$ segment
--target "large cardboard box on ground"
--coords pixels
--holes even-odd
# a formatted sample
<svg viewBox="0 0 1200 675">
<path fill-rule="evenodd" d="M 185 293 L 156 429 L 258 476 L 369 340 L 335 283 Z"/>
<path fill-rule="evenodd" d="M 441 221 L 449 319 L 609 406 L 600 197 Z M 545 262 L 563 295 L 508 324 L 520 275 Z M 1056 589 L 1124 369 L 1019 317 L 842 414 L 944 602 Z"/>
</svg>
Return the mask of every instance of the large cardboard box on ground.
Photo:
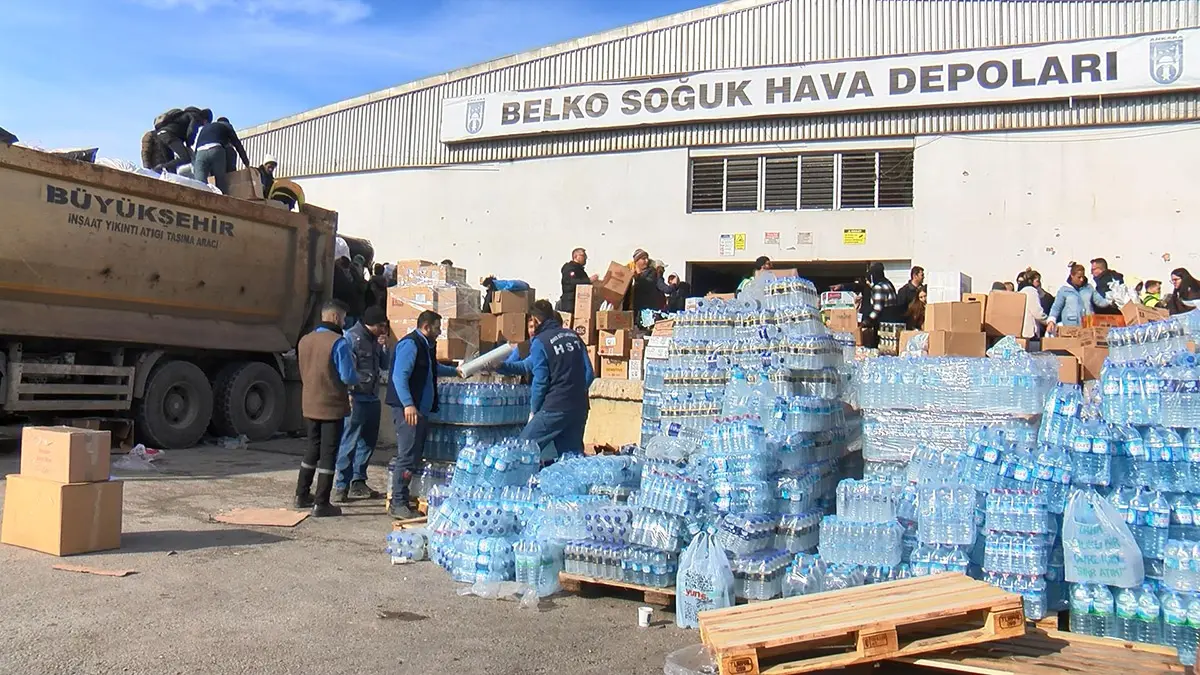
<svg viewBox="0 0 1200 675">
<path fill-rule="evenodd" d="M 605 379 L 628 379 L 628 372 L 629 362 L 627 358 L 600 356 L 600 376 Z"/>
<path fill-rule="evenodd" d="M 602 279 L 596 286 L 600 298 L 609 303 L 615 308 L 620 309 L 625 295 L 632 284 L 634 273 L 633 269 L 612 261 Z M 577 304 L 578 302 L 578 288 L 577 290 Z"/>
<path fill-rule="evenodd" d="M 108 480 L 110 471 L 111 432 L 69 427 L 26 427 L 22 430 L 20 475 L 62 483 L 82 483 Z"/>
<path fill-rule="evenodd" d="M 264 193 L 261 175 L 257 168 L 245 168 L 227 174 L 228 186 L 228 196 L 251 201 L 264 201 Z"/>
<path fill-rule="evenodd" d="M 601 311 L 596 313 L 596 326 L 599 331 L 633 330 L 634 326 L 634 313 L 630 312 L 613 310 L 611 311 Z"/>
<path fill-rule="evenodd" d="M 629 358 L 632 342 L 632 335 L 630 331 L 624 330 L 618 330 L 614 331 L 601 331 L 599 334 L 599 354 L 603 357 L 608 357 Z"/>
<path fill-rule="evenodd" d="M 59 556 L 78 554 L 119 548 L 122 528 L 123 487 L 122 481 L 111 481 L 65 484 L 22 475 L 7 475 L 4 503 L 3 520 L 0 524 L 0 542 Z"/>
<path fill-rule="evenodd" d="M 972 333 L 981 331 L 983 317 L 982 312 L 983 306 L 977 303 L 960 302 L 930 303 L 926 308 L 924 331 L 941 331 L 961 333 Z"/>
<path fill-rule="evenodd" d="M 480 294 L 479 290 L 458 286 L 397 286 L 388 289 L 388 298 L 387 313 L 389 320 L 408 319 L 416 319 L 422 311 L 433 310 L 445 319 L 456 319 L 477 318 L 479 314 Z"/>
<path fill-rule="evenodd" d="M 1128 303 L 1121 308 L 1121 314 L 1126 325 L 1131 326 L 1169 318 L 1169 312 L 1164 309 L 1146 307 L 1140 303 Z"/>
<path fill-rule="evenodd" d="M 965 332 L 933 331 L 929 334 L 929 346 L 928 355 L 933 356 L 955 356 L 982 357 L 986 355 L 986 334 L 982 332 Z"/>
<path fill-rule="evenodd" d="M 1027 297 L 1023 292 L 993 291 L 988 294 L 988 298 L 985 309 L 984 328 L 989 335 L 1000 336 L 1010 335 L 1020 337 L 1024 324 L 1025 306 Z"/>
<path fill-rule="evenodd" d="M 831 332 L 854 332 L 858 327 L 858 318 L 857 311 L 853 309 L 840 308 L 828 310 L 828 322 L 827 326 Z"/>
<path fill-rule="evenodd" d="M 527 315 L 523 313 L 508 313 L 504 314 L 489 314 L 480 316 L 480 342 L 484 344 L 491 344 L 505 342 L 520 342 L 526 339 L 527 325 Z"/>
<path fill-rule="evenodd" d="M 536 291 L 530 290 L 521 292 L 505 291 L 499 291 L 493 294 L 490 308 L 491 314 L 528 313 L 535 299 Z"/>
</svg>

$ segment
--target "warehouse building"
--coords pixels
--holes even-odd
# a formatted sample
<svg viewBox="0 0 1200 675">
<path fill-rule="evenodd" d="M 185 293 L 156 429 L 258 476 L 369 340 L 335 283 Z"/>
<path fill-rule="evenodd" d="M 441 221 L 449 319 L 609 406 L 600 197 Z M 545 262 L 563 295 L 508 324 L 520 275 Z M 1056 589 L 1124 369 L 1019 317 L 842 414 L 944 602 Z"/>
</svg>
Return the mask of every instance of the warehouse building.
<svg viewBox="0 0 1200 675">
<path fill-rule="evenodd" d="M 1065 279 L 1067 263 L 1102 256 L 1124 273 L 1162 280 L 1174 266 L 1200 267 L 1200 238 L 1194 234 L 1200 196 L 1194 182 L 1200 150 L 1200 0 L 977 0 L 734 0 L 439 75 L 266 124 L 243 133 L 252 156 L 270 152 L 280 159 L 280 174 L 299 180 L 310 201 L 339 211 L 342 231 L 371 239 L 381 258 L 450 259 L 474 273 L 524 279 L 556 296 L 559 268 L 577 245 L 588 248 L 594 272 L 642 247 L 703 290 L 728 290 L 760 254 L 792 264 L 825 283 L 859 276 L 868 261 L 884 261 L 898 286 L 913 263 L 934 271 L 934 301 L 967 274 L 977 291 L 1033 265 L 1054 289 Z"/>
</svg>

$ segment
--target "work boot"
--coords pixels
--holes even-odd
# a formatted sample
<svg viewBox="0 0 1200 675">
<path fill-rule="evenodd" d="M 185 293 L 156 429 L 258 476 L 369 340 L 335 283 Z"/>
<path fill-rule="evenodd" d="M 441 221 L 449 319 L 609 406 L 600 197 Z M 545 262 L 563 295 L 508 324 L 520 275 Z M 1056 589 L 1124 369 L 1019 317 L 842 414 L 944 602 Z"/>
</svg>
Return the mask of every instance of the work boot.
<svg viewBox="0 0 1200 675">
<path fill-rule="evenodd" d="M 294 508 L 299 509 L 306 509 L 310 508 L 314 505 L 315 501 L 313 497 L 310 493 L 306 492 L 305 493 L 296 495 L 294 501 Z"/>
<path fill-rule="evenodd" d="M 312 515 L 314 518 L 342 516 L 342 512 L 341 508 L 329 503 L 317 503 L 312 508 Z"/>
<path fill-rule="evenodd" d="M 330 503 L 332 494 L 334 478 L 333 473 L 318 473 L 316 477 L 316 485 L 314 493 L 314 500 L 317 505 Z"/>
<path fill-rule="evenodd" d="M 396 520 L 407 520 L 422 517 L 419 513 L 412 510 L 405 503 L 393 501 L 389 506 L 388 514 Z"/>
<path fill-rule="evenodd" d="M 365 480 L 357 480 L 351 482 L 348 493 L 351 498 L 362 499 L 377 500 L 383 498 L 383 494 L 369 487 Z"/>
<path fill-rule="evenodd" d="M 349 490 L 346 488 L 336 488 L 334 492 L 333 500 L 339 503 L 345 503 L 349 502 Z"/>
</svg>

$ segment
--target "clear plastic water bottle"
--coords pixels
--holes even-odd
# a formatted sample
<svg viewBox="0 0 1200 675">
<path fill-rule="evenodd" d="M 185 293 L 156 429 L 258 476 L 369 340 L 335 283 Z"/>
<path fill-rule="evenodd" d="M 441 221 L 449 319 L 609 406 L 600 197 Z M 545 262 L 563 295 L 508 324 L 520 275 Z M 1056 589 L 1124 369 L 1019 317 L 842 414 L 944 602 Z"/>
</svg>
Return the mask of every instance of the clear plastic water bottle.
<svg viewBox="0 0 1200 675">
<path fill-rule="evenodd" d="M 1137 591 L 1138 607 L 1133 640 L 1148 644 L 1159 644 L 1162 639 L 1162 617 L 1160 601 L 1152 584 L 1146 583 Z"/>
</svg>

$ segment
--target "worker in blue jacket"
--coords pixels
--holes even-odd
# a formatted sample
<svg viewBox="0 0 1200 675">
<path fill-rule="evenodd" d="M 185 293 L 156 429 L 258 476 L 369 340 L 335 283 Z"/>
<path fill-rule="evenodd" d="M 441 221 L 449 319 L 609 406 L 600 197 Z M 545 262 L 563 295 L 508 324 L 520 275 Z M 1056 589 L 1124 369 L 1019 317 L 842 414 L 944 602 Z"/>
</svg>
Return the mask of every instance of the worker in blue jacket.
<svg viewBox="0 0 1200 675">
<path fill-rule="evenodd" d="M 589 411 L 588 391 L 594 375 L 586 346 L 574 331 L 562 326 L 559 315 L 547 300 L 538 300 L 531 308 L 530 324 L 532 331 L 528 357 L 522 360 L 509 360 L 499 366 L 497 372 L 510 375 L 532 375 L 531 418 L 521 434 L 522 439 L 535 441 L 542 450 L 543 459 L 555 459 L 548 453 L 552 444 L 559 454 L 583 451 L 583 437 Z"/>
<path fill-rule="evenodd" d="M 441 315 L 427 309 L 417 317 L 417 327 L 397 343 L 393 355 L 386 402 L 391 409 L 397 441 L 397 451 L 392 480 L 392 494 L 388 513 L 395 518 L 407 519 L 419 516 L 408 507 L 410 483 L 422 459 L 428 430 L 428 416 L 438 410 L 437 377 L 450 377 L 458 375 L 455 368 L 437 363 L 435 342 L 441 333 Z"/>
</svg>

